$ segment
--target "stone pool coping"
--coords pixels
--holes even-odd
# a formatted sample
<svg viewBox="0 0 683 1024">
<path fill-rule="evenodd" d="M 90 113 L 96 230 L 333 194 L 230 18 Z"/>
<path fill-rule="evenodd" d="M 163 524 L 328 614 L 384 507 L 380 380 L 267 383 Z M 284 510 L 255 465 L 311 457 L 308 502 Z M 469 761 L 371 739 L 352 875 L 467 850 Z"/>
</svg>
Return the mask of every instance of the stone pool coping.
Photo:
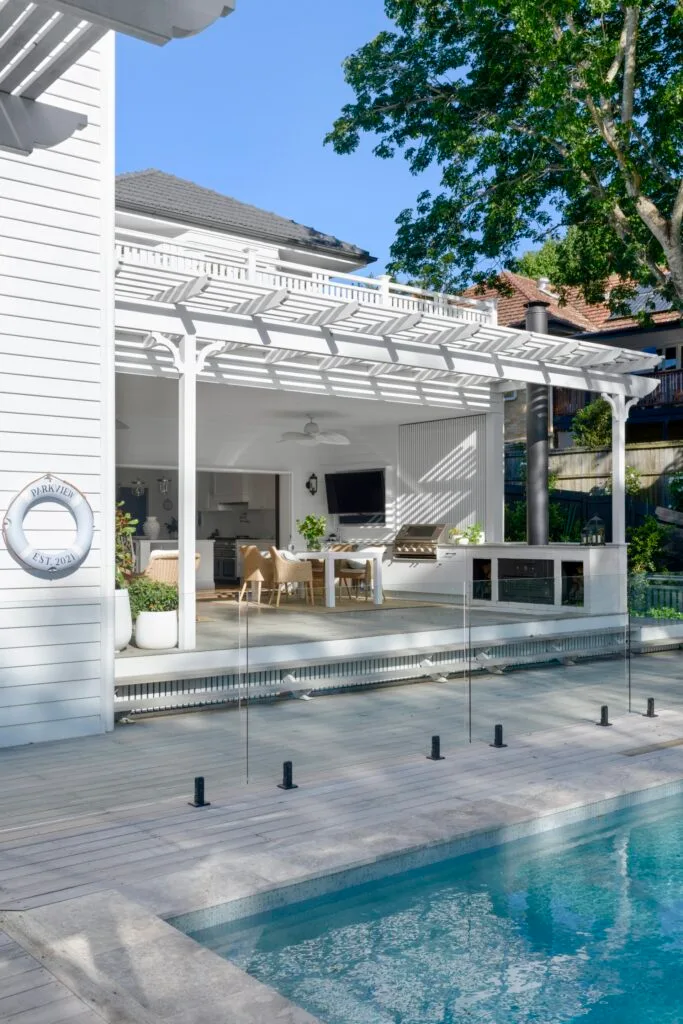
<svg viewBox="0 0 683 1024">
<path fill-rule="evenodd" d="M 168 809 L 165 818 L 128 814 L 125 828 L 158 835 L 167 827 L 176 844 L 189 844 L 196 865 L 149 876 L 143 884 L 131 884 L 110 863 L 125 864 L 125 844 L 105 862 L 79 874 L 93 891 L 0 916 L 0 926 L 109 1021 L 182 1024 L 261 1024 L 265 1021 L 315 1024 L 315 1018 L 169 925 L 166 918 L 225 904 L 215 914 L 243 916 L 360 881 L 486 847 L 673 794 L 683 789 L 683 746 L 670 744 L 683 737 L 683 713 L 666 712 L 653 721 L 634 715 L 617 718 L 609 731 L 586 725 L 525 737 L 505 750 L 492 750 L 483 744 L 459 751 L 441 762 L 406 763 L 384 771 L 361 769 L 281 795 L 260 787 L 240 801 L 213 793 L 214 807 L 201 811 Z M 25 871 L 37 855 L 33 846 L 26 855 Z M 14 846 L 8 855 L 19 862 L 22 846 Z M 51 840 L 44 840 L 40 856 L 48 856 Z"/>
</svg>

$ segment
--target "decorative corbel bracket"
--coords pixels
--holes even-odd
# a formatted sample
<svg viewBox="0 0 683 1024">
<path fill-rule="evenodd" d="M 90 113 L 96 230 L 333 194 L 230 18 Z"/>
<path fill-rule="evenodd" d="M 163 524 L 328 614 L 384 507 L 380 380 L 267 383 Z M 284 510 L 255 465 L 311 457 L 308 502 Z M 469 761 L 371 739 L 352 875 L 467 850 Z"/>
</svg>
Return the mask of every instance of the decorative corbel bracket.
<svg viewBox="0 0 683 1024">
<path fill-rule="evenodd" d="M 205 370 L 207 361 L 214 356 L 221 354 L 227 350 L 228 343 L 219 341 L 215 341 L 201 349 L 196 358 L 196 370 L 197 374 L 201 374 Z"/>
<path fill-rule="evenodd" d="M 619 394 L 612 395 L 607 393 L 602 393 L 601 397 L 607 401 L 612 411 L 613 417 L 621 422 L 626 422 L 630 413 L 631 408 L 638 403 L 639 397 L 633 397 L 627 398 L 623 395 Z"/>
<path fill-rule="evenodd" d="M 172 356 L 174 365 L 179 375 L 183 375 L 185 371 L 184 363 L 180 354 L 180 350 L 178 344 L 170 338 L 158 332 L 151 332 L 145 336 L 142 347 L 147 350 L 157 348 L 164 348 L 170 352 Z"/>
</svg>

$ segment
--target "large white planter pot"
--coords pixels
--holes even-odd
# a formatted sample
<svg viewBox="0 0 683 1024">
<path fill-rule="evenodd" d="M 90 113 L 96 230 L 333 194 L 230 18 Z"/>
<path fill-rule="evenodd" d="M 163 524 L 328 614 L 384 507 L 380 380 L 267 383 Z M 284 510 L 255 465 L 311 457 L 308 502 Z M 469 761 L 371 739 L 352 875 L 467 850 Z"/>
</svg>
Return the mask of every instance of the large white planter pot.
<svg viewBox="0 0 683 1024">
<path fill-rule="evenodd" d="M 115 591 L 115 649 L 120 652 L 127 647 L 131 640 L 133 625 L 130 607 L 129 594 L 127 589 L 119 589 Z"/>
<path fill-rule="evenodd" d="M 145 521 L 142 528 L 144 536 L 148 539 L 153 541 L 159 538 L 161 527 L 157 517 L 153 516 L 148 516 Z"/>
<path fill-rule="evenodd" d="M 176 611 L 152 612 L 146 611 L 139 614 L 135 625 L 135 643 L 138 648 L 153 650 L 163 650 L 175 647 L 178 641 L 178 616 Z"/>
</svg>

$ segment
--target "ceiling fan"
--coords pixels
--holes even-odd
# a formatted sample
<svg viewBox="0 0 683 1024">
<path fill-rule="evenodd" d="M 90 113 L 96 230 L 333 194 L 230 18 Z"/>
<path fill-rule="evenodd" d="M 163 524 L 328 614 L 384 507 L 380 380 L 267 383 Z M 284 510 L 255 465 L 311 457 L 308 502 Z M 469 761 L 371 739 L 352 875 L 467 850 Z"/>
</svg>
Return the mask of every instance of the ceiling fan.
<svg viewBox="0 0 683 1024">
<path fill-rule="evenodd" d="M 321 431 L 319 426 L 309 415 L 309 421 L 306 423 L 302 432 L 292 431 L 283 432 L 280 442 L 293 442 L 302 445 L 312 446 L 320 444 L 341 445 L 346 445 L 350 444 L 350 440 L 345 434 L 338 432 Z"/>
</svg>

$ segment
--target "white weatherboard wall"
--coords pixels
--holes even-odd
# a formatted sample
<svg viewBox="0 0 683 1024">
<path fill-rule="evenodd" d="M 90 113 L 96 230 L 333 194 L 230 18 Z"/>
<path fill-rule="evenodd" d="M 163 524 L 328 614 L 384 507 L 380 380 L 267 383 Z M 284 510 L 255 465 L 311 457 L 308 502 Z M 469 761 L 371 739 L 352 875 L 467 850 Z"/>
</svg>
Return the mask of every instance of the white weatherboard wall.
<svg viewBox="0 0 683 1024">
<path fill-rule="evenodd" d="M 58 81 L 42 99 L 87 114 L 89 126 L 52 150 L 37 150 L 28 157 L 0 152 L 0 511 L 2 516 L 15 494 L 46 471 L 63 477 L 85 493 L 95 513 L 96 532 L 92 550 L 82 568 L 72 576 L 50 583 L 33 578 L 16 565 L 0 540 L 0 746 L 42 741 L 95 733 L 111 727 L 113 703 L 113 557 L 112 553 L 113 441 L 113 38 L 110 34 Z M 32 541 L 45 549 L 68 546 L 74 533 L 70 515 L 54 506 L 43 506 L 31 513 L 27 525 Z"/>
<path fill-rule="evenodd" d="M 403 425 L 399 427 L 398 461 L 399 471 L 397 503 L 398 519 L 401 523 L 443 523 L 463 527 L 479 522 L 484 525 L 486 517 L 486 416 L 476 415 Z"/>
</svg>

